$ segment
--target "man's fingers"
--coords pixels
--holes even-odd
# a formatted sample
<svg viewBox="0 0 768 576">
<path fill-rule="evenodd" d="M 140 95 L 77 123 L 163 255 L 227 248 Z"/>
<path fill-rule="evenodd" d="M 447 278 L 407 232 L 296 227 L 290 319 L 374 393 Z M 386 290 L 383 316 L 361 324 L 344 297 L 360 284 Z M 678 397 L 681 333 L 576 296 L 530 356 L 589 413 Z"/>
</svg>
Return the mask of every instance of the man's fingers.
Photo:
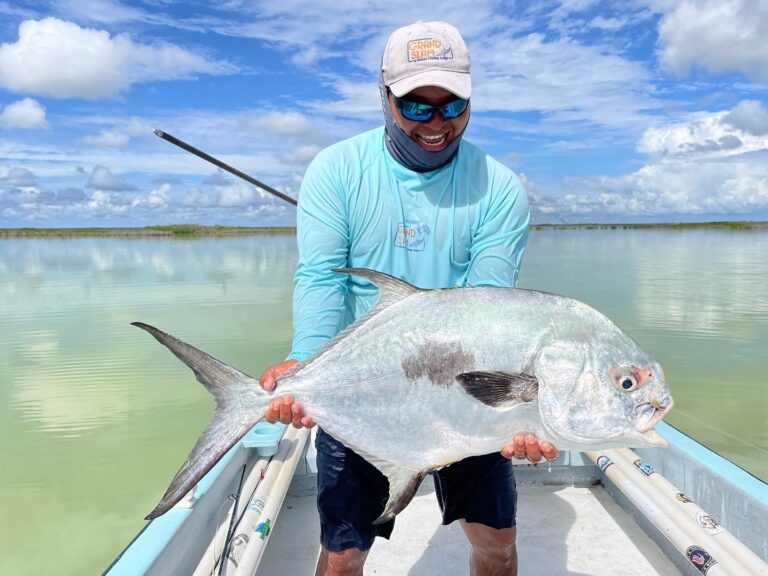
<svg viewBox="0 0 768 576">
<path fill-rule="evenodd" d="M 549 442 L 543 442 L 540 446 L 543 456 L 548 460 L 553 460 L 557 458 L 558 452 L 555 446 Z"/>
<path fill-rule="evenodd" d="M 538 439 L 533 435 L 529 435 L 525 437 L 525 449 L 526 455 L 529 461 L 536 463 L 540 461 L 542 457 L 541 449 L 539 445 Z"/>
<path fill-rule="evenodd" d="M 270 371 L 269 373 L 264 374 L 260 379 L 260 384 L 266 391 L 270 391 L 274 390 L 276 383 L 275 378 Z"/>
<path fill-rule="evenodd" d="M 304 415 L 302 405 L 297 402 L 292 404 L 292 425 L 296 428 L 302 428 L 302 423 L 301 421 Z"/>
<path fill-rule="evenodd" d="M 533 463 L 539 463 L 544 457 L 548 460 L 553 460 L 557 458 L 558 452 L 555 446 L 550 442 L 540 442 L 535 435 L 519 433 L 514 436 L 512 443 L 508 444 L 502 448 L 501 452 L 503 456 L 509 458 L 513 457 L 520 460 L 528 460 Z"/>
<path fill-rule="evenodd" d="M 280 414 L 280 418 L 279 418 L 282 423 L 287 425 L 292 423 L 293 417 L 292 408 L 293 400 L 291 396 L 287 395 L 281 398 L 279 408 Z"/>
<path fill-rule="evenodd" d="M 302 425 L 307 428 L 311 428 L 315 426 L 315 422 L 312 418 L 308 416 L 304 416 L 301 420 Z"/>
<path fill-rule="evenodd" d="M 267 367 L 262 373 L 259 378 L 259 383 L 265 390 L 270 391 L 274 390 L 276 386 L 276 380 L 286 372 L 291 367 L 297 363 L 297 361 L 292 359 L 290 360 L 286 360 L 277 364 Z"/>
<path fill-rule="evenodd" d="M 513 449 L 514 457 L 521 460 L 526 458 L 526 450 L 525 437 L 521 434 L 516 434 L 513 439 Z"/>
<path fill-rule="evenodd" d="M 269 405 L 266 411 L 265 416 L 265 420 L 270 423 L 275 423 L 279 418 L 279 412 L 280 400 L 273 400 Z"/>
</svg>

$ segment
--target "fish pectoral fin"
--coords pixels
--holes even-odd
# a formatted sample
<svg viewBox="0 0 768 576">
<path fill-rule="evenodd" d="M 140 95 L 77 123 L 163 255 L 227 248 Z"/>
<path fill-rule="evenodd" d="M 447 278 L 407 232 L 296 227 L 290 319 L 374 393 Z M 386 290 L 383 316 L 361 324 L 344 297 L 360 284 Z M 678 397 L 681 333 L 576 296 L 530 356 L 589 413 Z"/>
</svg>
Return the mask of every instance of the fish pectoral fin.
<svg viewBox="0 0 768 576">
<path fill-rule="evenodd" d="M 538 381 L 535 376 L 523 373 L 516 373 L 500 371 L 475 371 L 459 374 L 455 378 L 466 392 L 478 400 L 489 406 L 496 407 L 530 402 L 538 397 Z"/>
<path fill-rule="evenodd" d="M 389 482 L 389 497 L 382 513 L 372 524 L 377 525 L 387 522 L 392 519 L 406 507 L 413 498 L 422 481 L 426 474 L 422 472 L 416 472 L 393 463 L 380 461 L 378 462 L 372 462 L 387 478 Z"/>
</svg>

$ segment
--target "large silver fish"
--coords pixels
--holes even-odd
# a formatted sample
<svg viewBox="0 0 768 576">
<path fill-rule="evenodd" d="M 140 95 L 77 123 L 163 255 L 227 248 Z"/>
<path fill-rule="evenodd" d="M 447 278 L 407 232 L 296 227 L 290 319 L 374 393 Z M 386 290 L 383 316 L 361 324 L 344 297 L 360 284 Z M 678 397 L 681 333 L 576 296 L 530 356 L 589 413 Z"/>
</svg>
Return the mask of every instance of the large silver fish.
<svg viewBox="0 0 768 576">
<path fill-rule="evenodd" d="M 379 300 L 368 312 L 305 362 L 299 363 L 280 378 L 275 392 L 265 392 L 256 379 L 147 324 L 133 323 L 153 335 L 193 370 L 198 380 L 215 396 L 217 412 L 148 519 L 162 515 L 184 496 L 213 465 L 263 416 L 274 395 L 292 394 L 324 430 L 363 456 L 389 478 L 390 496 L 379 522 L 391 518 L 408 505 L 425 474 L 469 456 L 499 451 L 518 431 L 530 432 L 562 449 L 589 450 L 666 444 L 652 428 L 670 409 L 673 403 L 660 366 L 608 318 L 581 302 L 544 292 L 510 288 L 459 288 L 423 290 L 381 272 L 345 268 L 337 271 L 364 277 L 379 288 Z"/>
</svg>

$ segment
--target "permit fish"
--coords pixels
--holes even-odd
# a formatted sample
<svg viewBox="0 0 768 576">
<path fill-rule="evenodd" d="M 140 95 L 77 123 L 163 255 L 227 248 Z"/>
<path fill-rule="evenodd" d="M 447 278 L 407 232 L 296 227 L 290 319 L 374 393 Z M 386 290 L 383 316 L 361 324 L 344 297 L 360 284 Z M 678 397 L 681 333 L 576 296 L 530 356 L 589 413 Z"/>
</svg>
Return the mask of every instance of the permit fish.
<svg viewBox="0 0 768 576">
<path fill-rule="evenodd" d="M 499 451 L 517 432 L 530 432 L 562 449 L 586 450 L 666 445 L 653 428 L 674 405 L 660 365 L 610 319 L 582 302 L 550 293 L 516 288 L 477 287 L 422 289 L 383 273 L 365 269 L 343 268 L 335 271 L 361 277 L 378 287 L 378 299 L 371 309 L 304 362 L 296 364 L 278 379 L 275 390 L 267 393 L 256 379 L 147 324 L 136 322 L 192 369 L 196 377 L 216 399 L 216 413 L 147 520 L 160 516 L 177 503 L 250 428 L 263 417 L 270 402 L 278 395 L 291 394 L 323 430 L 360 454 L 389 478 L 389 499 L 377 522 L 387 521 L 406 507 L 426 474 L 469 456 Z"/>
</svg>

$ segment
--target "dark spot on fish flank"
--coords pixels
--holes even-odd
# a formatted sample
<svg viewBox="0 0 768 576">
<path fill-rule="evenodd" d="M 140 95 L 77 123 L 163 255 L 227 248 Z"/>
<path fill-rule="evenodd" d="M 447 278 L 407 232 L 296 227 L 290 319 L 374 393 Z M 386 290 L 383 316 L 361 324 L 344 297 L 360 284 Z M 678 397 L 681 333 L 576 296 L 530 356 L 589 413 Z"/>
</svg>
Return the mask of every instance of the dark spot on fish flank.
<svg viewBox="0 0 768 576">
<path fill-rule="evenodd" d="M 401 365 L 407 379 L 411 381 L 415 381 L 425 376 L 434 385 L 447 387 L 451 386 L 456 375 L 463 372 L 471 371 L 474 367 L 475 358 L 471 353 L 464 350 L 459 342 L 437 342 L 430 341 L 418 346 L 416 353 L 403 359 Z"/>
</svg>

